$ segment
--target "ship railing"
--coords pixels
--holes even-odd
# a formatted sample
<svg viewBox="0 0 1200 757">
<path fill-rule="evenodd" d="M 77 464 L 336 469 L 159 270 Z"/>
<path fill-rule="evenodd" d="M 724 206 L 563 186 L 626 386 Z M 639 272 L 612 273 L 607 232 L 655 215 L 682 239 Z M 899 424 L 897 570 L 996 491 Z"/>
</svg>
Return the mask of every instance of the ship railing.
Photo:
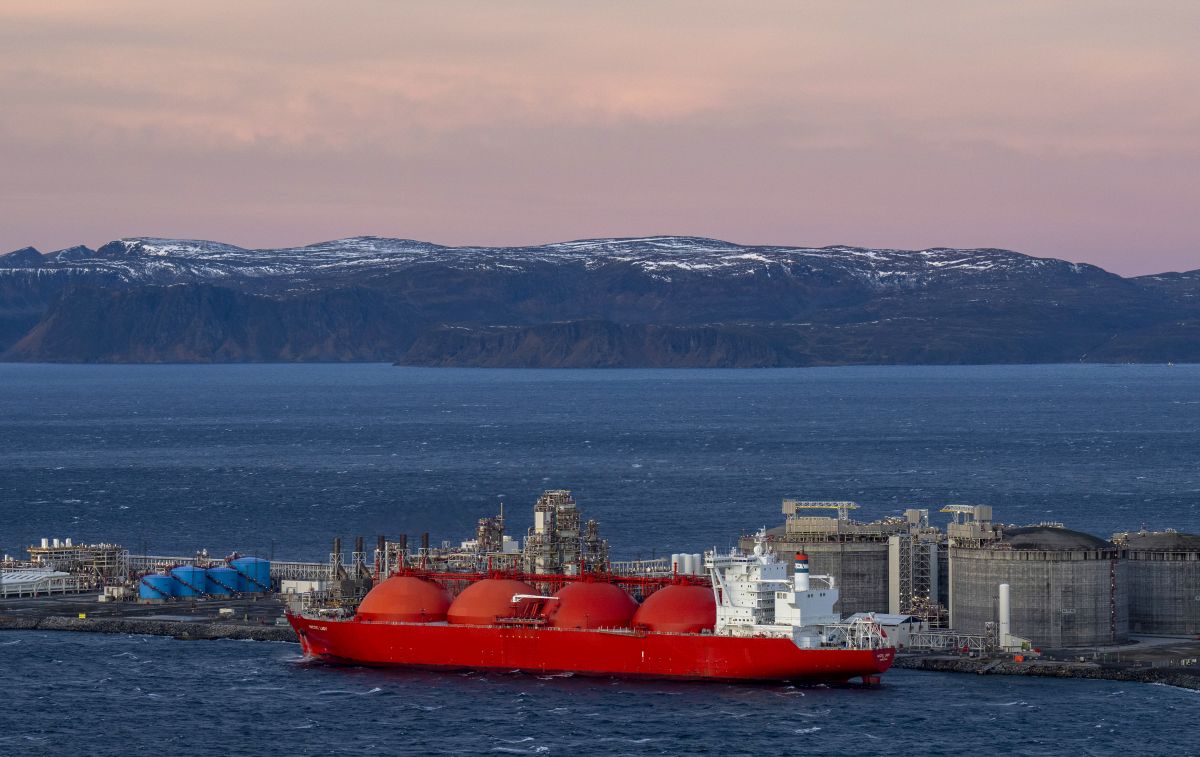
<svg viewBox="0 0 1200 757">
<path fill-rule="evenodd" d="M 665 558 L 647 560 L 617 561 L 610 562 L 610 572 L 622 575 L 669 576 L 673 573 L 669 560 Z"/>
</svg>

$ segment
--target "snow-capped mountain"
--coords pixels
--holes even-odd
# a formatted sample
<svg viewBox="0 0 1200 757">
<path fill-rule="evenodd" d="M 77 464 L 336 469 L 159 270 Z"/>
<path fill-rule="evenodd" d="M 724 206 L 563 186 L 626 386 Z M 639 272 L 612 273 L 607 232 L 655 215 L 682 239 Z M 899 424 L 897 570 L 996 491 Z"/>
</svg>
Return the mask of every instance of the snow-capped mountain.
<svg viewBox="0 0 1200 757">
<path fill-rule="evenodd" d="M 656 237 L 583 240 L 528 247 L 449 247 L 414 240 L 371 237 L 357 237 L 292 248 L 248 249 L 217 242 L 143 237 L 118 240 L 92 251 L 85 247 L 73 247 L 33 259 L 31 247 L 0 258 L 0 272 L 37 268 L 42 276 L 52 271 L 111 276 L 129 283 L 173 283 L 243 279 L 274 279 L 298 285 L 306 281 L 384 275 L 416 266 L 436 265 L 461 270 L 525 270 L 535 266 L 574 265 L 590 269 L 621 265 L 633 267 L 659 280 L 670 281 L 675 276 L 810 275 L 818 271 L 851 277 L 878 286 L 912 286 L 958 278 L 1032 275 L 1051 270 L 1077 273 L 1102 273 L 1098 268 L 1056 260 L 1036 258 L 1005 250 L 937 248 L 916 251 L 835 246 L 822 248 L 742 245 L 696 237 L 664 236 Z"/>
<path fill-rule="evenodd" d="M 1200 360 L 1200 276 L 1196 272 L 1125 279 L 1093 266 L 993 249 L 934 248 L 914 251 L 849 247 L 752 246 L 694 237 L 662 236 L 584 240 L 526 247 L 450 247 L 412 240 L 358 237 L 293 248 L 247 249 L 217 242 L 141 237 L 111 242 L 96 249 L 78 246 L 44 255 L 29 247 L 0 257 L 0 355 L 11 360 L 122 361 L 386 360 L 425 365 L 564 366 L 765 366 L 864 363 L 927 363 Z"/>
</svg>

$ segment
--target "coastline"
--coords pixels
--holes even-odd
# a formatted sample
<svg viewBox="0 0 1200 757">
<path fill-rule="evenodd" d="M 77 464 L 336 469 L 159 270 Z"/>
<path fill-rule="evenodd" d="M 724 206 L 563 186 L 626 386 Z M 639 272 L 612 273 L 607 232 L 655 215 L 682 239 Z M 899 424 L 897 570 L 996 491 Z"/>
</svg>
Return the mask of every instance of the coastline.
<svg viewBox="0 0 1200 757">
<path fill-rule="evenodd" d="M 1036 660 L 1021 662 L 984 658 L 983 659 L 911 654 L 900 654 L 894 659 L 893 668 L 944 673 L 972 673 L 980 675 L 999 675 L 1125 681 L 1149 684 L 1159 684 L 1200 691 L 1200 668 L 1182 669 L 1178 667 L 1116 666 L 1108 664 Z"/>
<path fill-rule="evenodd" d="M 36 630 L 123 634 L 137 634 L 165 636 L 181 640 L 201 640 L 224 639 L 285 642 L 298 643 L 297 637 L 291 626 L 283 626 L 220 621 L 171 620 L 152 618 L 115 618 L 111 617 L 83 618 L 56 615 L 36 616 L 0 615 L 0 630 Z"/>
<path fill-rule="evenodd" d="M 1147 684 L 1161 684 L 1200 692 L 1200 669 L 1183 670 L 1177 667 L 1114 666 L 1102 664 L 1037 660 L 1019 663 L 1007 660 L 965 658 L 945 656 L 902 654 L 896 657 L 893 668 L 928 672 L 1124 681 Z M 84 618 L 55 615 L 38 616 L 0 615 L 0 630 L 30 630 L 152 635 L 190 641 L 223 639 L 297 643 L 297 636 L 290 626 L 251 624 L 234 621 L 199 621 L 150 618 Z"/>
</svg>

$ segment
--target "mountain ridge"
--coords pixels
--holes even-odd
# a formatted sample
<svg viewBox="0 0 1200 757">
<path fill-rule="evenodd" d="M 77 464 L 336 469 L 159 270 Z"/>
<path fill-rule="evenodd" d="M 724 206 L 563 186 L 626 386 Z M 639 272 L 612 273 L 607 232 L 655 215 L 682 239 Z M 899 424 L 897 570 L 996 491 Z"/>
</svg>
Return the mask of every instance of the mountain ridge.
<svg viewBox="0 0 1200 757">
<path fill-rule="evenodd" d="M 79 245 L 43 255 L 29 246 L 0 257 L 0 356 L 7 360 L 104 362 L 330 360 L 387 360 L 425 365 L 621 366 L 739 366 L 947 362 L 1200 361 L 1195 323 L 1200 322 L 1200 270 L 1124 278 L 1096 266 L 992 248 L 930 248 L 923 250 L 829 246 L 742 245 L 703 237 L 669 236 L 588 239 L 517 247 L 446 246 L 415 240 L 362 236 L 296 247 L 249 249 L 214 241 L 132 237 L 91 248 Z"/>
</svg>

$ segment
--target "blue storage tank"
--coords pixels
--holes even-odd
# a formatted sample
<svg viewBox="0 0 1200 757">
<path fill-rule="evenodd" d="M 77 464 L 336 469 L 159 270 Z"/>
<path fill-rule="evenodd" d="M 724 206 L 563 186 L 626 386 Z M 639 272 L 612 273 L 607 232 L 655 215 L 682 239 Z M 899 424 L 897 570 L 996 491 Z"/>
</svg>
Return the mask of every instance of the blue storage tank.
<svg viewBox="0 0 1200 757">
<path fill-rule="evenodd" d="M 194 566 L 180 566 L 171 570 L 171 576 L 175 581 L 175 597 L 198 597 L 204 595 L 207 582 L 205 569 Z"/>
<path fill-rule="evenodd" d="M 259 593 L 269 591 L 271 586 L 270 571 L 270 561 L 255 557 L 241 557 L 230 562 L 230 567 L 238 573 L 240 579 L 239 590 L 248 593 Z"/>
<path fill-rule="evenodd" d="M 160 574 L 151 574 L 142 577 L 139 582 L 139 598 L 143 600 L 166 600 L 173 596 L 176 583 L 172 576 Z"/>
<path fill-rule="evenodd" d="M 240 577 L 237 571 L 230 567 L 213 567 L 206 570 L 205 593 L 212 595 L 228 595 L 239 591 Z"/>
</svg>

